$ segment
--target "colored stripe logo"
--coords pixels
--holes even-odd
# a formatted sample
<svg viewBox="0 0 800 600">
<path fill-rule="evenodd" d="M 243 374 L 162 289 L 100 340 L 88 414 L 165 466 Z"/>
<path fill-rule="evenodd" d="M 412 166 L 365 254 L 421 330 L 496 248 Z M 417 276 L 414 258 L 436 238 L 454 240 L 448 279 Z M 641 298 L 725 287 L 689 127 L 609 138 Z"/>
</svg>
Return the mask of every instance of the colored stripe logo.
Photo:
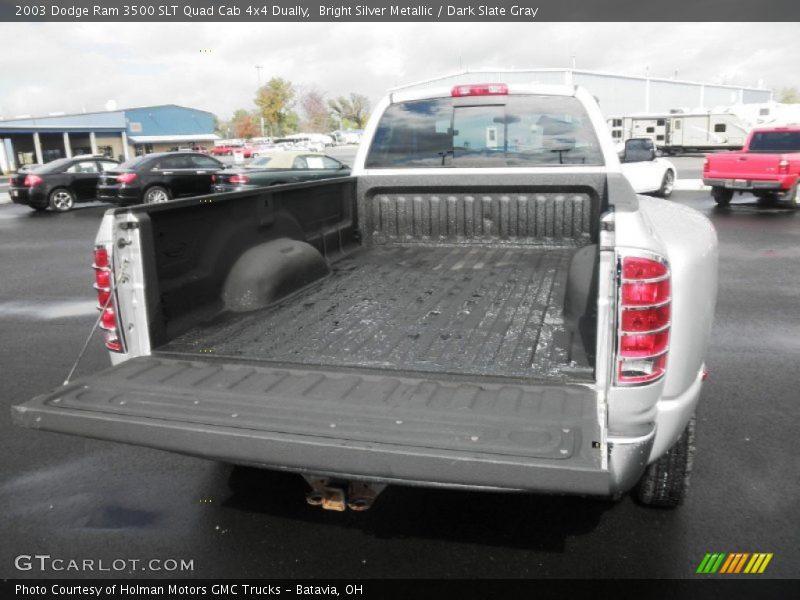
<svg viewBox="0 0 800 600">
<path fill-rule="evenodd" d="M 764 573 L 773 556 L 773 553 L 706 553 L 696 571 L 699 574 L 759 574 Z"/>
</svg>

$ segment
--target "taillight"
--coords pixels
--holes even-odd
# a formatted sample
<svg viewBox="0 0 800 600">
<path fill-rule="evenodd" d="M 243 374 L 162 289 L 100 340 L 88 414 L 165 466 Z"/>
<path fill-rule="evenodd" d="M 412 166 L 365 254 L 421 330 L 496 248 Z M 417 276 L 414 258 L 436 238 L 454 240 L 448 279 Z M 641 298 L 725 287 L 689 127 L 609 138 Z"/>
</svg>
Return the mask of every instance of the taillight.
<svg viewBox="0 0 800 600">
<path fill-rule="evenodd" d="M 451 94 L 453 97 L 476 96 L 501 95 L 508 95 L 508 88 L 507 84 L 497 83 L 491 84 L 459 85 L 452 87 Z"/>
<path fill-rule="evenodd" d="M 620 307 L 617 346 L 617 383 L 622 385 L 650 383 L 660 379 L 665 373 L 669 341 L 671 306 L 670 271 L 665 261 L 655 257 L 626 256 L 621 259 L 620 270 L 621 279 L 619 298 Z"/>
<path fill-rule="evenodd" d="M 216 183 L 217 179 L 217 177 L 216 175 L 212 175 L 211 177 L 211 181 L 212 183 Z"/>
<path fill-rule="evenodd" d="M 703 172 L 707 172 L 709 169 L 709 160 L 707 156 L 705 159 L 704 157 L 703 168 Z"/>
<path fill-rule="evenodd" d="M 136 173 L 122 173 L 116 177 L 116 182 L 122 184 L 129 184 L 135 181 L 137 177 Z"/>
<path fill-rule="evenodd" d="M 122 342 L 119 335 L 119 325 L 113 301 L 113 273 L 111 267 L 111 258 L 106 247 L 102 246 L 95 246 L 93 268 L 95 272 L 95 278 L 94 287 L 97 294 L 98 310 L 102 311 L 100 325 L 105 332 L 105 345 L 110 351 L 123 352 Z"/>
<path fill-rule="evenodd" d="M 36 175 L 30 174 L 25 176 L 23 183 L 24 187 L 34 187 L 44 182 L 42 177 Z"/>
<path fill-rule="evenodd" d="M 244 175 L 233 175 L 229 177 L 229 183 L 236 184 L 247 184 L 250 180 L 248 176 Z"/>
<path fill-rule="evenodd" d="M 781 159 L 779 162 L 778 169 L 778 173 L 781 174 L 788 174 L 789 172 L 789 161 L 786 159 Z"/>
</svg>

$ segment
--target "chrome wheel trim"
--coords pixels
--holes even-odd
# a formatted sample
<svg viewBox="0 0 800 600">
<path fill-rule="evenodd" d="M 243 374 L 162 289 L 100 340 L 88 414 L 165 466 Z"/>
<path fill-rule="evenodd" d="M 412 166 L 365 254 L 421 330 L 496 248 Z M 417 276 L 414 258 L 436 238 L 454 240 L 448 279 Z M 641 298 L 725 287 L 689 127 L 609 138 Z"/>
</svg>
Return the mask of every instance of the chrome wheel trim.
<svg viewBox="0 0 800 600">
<path fill-rule="evenodd" d="M 669 195 L 673 191 L 674 185 L 674 175 L 671 171 L 667 171 L 665 174 L 663 183 L 662 188 L 664 194 Z"/>
<path fill-rule="evenodd" d="M 68 191 L 60 190 L 53 193 L 52 198 L 53 207 L 60 211 L 65 211 L 71 209 L 73 205 L 73 201 L 72 197 Z"/>
<path fill-rule="evenodd" d="M 145 200 L 147 204 L 163 203 L 169 200 L 168 196 L 164 190 L 159 189 L 157 190 L 149 190 L 146 194 Z"/>
</svg>

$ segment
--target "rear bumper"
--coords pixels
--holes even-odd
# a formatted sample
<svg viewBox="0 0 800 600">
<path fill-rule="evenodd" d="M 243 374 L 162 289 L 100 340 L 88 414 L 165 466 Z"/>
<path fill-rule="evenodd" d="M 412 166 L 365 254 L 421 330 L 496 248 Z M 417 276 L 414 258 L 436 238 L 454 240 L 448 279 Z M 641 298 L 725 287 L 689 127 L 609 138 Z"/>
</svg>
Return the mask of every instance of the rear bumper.
<svg viewBox="0 0 800 600">
<path fill-rule="evenodd" d="M 212 193 L 223 193 L 237 191 L 241 191 L 247 189 L 251 189 L 257 186 L 253 186 L 231 185 L 226 184 L 213 184 L 212 187 Z"/>
<path fill-rule="evenodd" d="M 97 190 L 97 199 L 101 201 L 119 205 L 128 204 L 139 203 L 139 189 L 114 185 L 110 186 L 104 185 L 98 185 Z"/>
<path fill-rule="evenodd" d="M 24 205 L 34 207 L 46 207 L 48 204 L 48 199 L 44 189 L 40 189 L 23 187 L 10 187 L 8 192 L 12 202 L 16 204 Z"/>
<path fill-rule="evenodd" d="M 717 187 L 734 190 L 749 191 L 753 190 L 782 191 L 786 191 L 792 187 L 796 181 L 796 177 L 792 179 L 768 180 L 746 179 L 712 178 L 704 178 L 703 183 L 708 186 Z"/>
</svg>

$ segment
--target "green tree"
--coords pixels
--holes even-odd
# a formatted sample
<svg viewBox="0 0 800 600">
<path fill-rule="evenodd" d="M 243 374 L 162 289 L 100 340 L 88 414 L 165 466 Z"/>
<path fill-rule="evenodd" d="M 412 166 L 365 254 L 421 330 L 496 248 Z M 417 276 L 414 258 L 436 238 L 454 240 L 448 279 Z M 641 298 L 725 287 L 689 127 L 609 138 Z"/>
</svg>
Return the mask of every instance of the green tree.
<svg viewBox="0 0 800 600">
<path fill-rule="evenodd" d="M 781 90 L 779 98 L 779 102 L 784 103 L 800 103 L 800 91 L 795 87 L 788 87 Z"/>
<path fill-rule="evenodd" d="M 214 133 L 219 136 L 223 138 L 227 136 L 227 130 L 231 128 L 231 122 L 220 119 L 217 115 L 213 115 Z"/>
<path fill-rule="evenodd" d="M 360 129 L 364 127 L 369 115 L 370 104 L 369 100 L 366 96 L 352 92 L 349 97 L 341 96 L 333 100 L 329 101 L 330 108 L 342 124 L 352 124 L 355 128 Z"/>
<path fill-rule="evenodd" d="M 259 111 L 259 116 L 263 117 L 272 135 L 280 136 L 297 128 L 297 115 L 292 111 L 295 101 L 296 93 L 293 85 L 290 81 L 279 78 L 272 78 L 265 85 L 258 89 L 255 101 Z"/>
</svg>

